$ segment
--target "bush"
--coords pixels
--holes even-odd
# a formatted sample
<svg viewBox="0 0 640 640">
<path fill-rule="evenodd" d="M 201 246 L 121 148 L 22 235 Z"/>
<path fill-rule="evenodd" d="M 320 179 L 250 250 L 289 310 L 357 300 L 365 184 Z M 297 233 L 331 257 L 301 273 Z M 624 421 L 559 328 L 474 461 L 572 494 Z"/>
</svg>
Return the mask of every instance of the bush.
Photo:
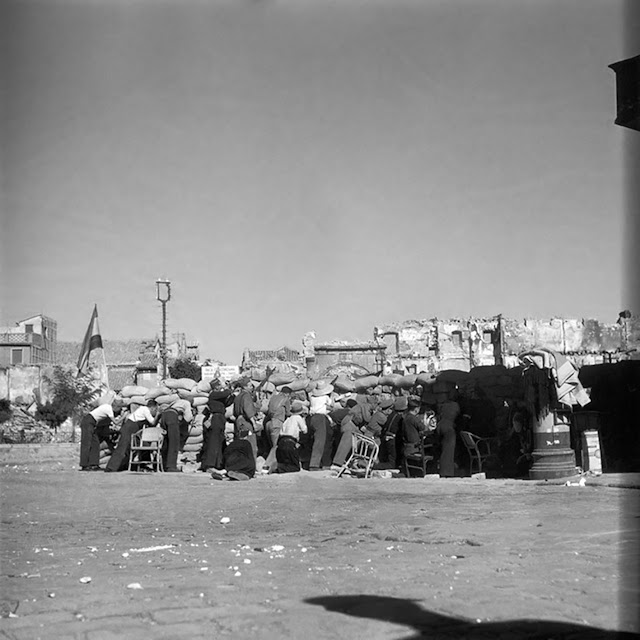
<svg viewBox="0 0 640 640">
<path fill-rule="evenodd" d="M 46 378 L 46 382 L 51 386 L 53 393 L 53 400 L 43 404 L 39 404 L 36 413 L 35 418 L 44 422 L 55 429 L 69 417 L 79 418 L 81 414 L 89 410 L 91 402 L 99 395 L 100 391 L 93 386 L 90 379 L 85 377 L 77 378 L 70 372 L 60 367 L 55 367 L 52 378 Z"/>
<path fill-rule="evenodd" d="M 198 383 L 201 379 L 201 368 L 198 364 L 188 359 L 185 358 L 181 359 L 177 359 L 173 364 L 169 366 L 169 376 L 174 379 L 187 378 L 194 380 Z"/>
<path fill-rule="evenodd" d="M 0 424 L 6 422 L 11 419 L 12 415 L 12 411 L 9 399 L 0 399 Z"/>
</svg>

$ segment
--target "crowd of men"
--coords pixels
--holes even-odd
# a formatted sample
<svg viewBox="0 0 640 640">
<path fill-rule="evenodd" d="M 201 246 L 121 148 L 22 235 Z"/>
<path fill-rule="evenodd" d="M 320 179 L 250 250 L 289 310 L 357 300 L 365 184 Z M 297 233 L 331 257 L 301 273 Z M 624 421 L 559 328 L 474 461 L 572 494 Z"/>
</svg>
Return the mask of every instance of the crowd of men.
<svg viewBox="0 0 640 640">
<path fill-rule="evenodd" d="M 344 465 L 351 451 L 353 433 L 363 433 L 379 444 L 378 469 L 402 469 L 404 457 L 416 452 L 424 435 L 428 437 L 439 452 L 437 470 L 441 477 L 455 476 L 456 421 L 460 413 L 460 407 L 454 394 L 438 406 L 426 407 L 419 396 L 401 390 L 388 395 L 374 390 L 361 394 L 340 394 L 328 381 L 318 381 L 311 390 L 295 391 L 285 385 L 278 389 L 270 382 L 256 383 L 246 377 L 231 384 L 213 380 L 204 413 L 203 442 L 198 457 L 199 469 L 217 479 L 247 480 L 255 476 L 257 469 L 262 473 L 289 473 L 307 469 L 311 472 L 327 469 L 339 470 Z M 114 423 L 119 425 L 119 435 L 104 471 L 117 472 L 128 468 L 131 436 L 144 427 L 160 427 L 164 434 L 162 454 L 164 472 L 180 472 L 178 458 L 187 440 L 193 417 L 190 402 L 180 399 L 162 408 L 152 399 L 146 405 L 127 408 L 119 402 L 100 405 L 85 416 L 81 424 L 80 468 L 85 471 L 100 471 L 100 442 L 112 436 Z M 261 458 L 265 461 L 260 466 L 255 463 Z M 233 433 L 226 427 L 233 423 Z"/>
</svg>

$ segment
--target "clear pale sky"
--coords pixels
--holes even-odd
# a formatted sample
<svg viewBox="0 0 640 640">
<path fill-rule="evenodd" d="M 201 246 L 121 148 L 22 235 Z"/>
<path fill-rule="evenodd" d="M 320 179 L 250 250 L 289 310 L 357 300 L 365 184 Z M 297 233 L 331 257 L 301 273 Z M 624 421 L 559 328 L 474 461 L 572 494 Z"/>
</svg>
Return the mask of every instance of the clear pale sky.
<svg viewBox="0 0 640 640">
<path fill-rule="evenodd" d="M 4 326 L 40 311 L 57 320 L 59 340 L 82 340 L 94 302 L 98 304 L 103 339 L 142 338 L 160 331 L 160 306 L 155 300 L 155 279 L 167 276 L 173 284 L 168 327 L 200 342 L 202 355 L 238 364 L 243 348 L 299 347 L 302 333 L 315 329 L 319 339 L 370 339 L 375 324 L 412 318 L 483 315 L 593 317 L 612 322 L 623 307 L 624 141 L 632 133 L 615 126 L 615 74 L 606 66 L 632 53 L 624 51 L 622 2 L 615 0 L 422 0 L 110 1 L 4 1 L 2 11 L 3 109 L 0 122 L 2 173 L 1 322 Z"/>
</svg>

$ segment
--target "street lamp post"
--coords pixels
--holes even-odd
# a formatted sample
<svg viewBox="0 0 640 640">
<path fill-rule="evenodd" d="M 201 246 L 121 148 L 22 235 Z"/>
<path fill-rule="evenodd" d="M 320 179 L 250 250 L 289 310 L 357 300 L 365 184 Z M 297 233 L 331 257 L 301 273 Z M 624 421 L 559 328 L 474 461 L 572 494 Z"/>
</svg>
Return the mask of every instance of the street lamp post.
<svg viewBox="0 0 640 640">
<path fill-rule="evenodd" d="M 156 282 L 156 299 L 161 302 L 162 308 L 162 332 L 161 355 L 162 363 L 163 379 L 167 379 L 167 359 L 166 336 L 166 305 L 171 297 L 171 284 L 169 280 L 165 279 L 158 279 Z"/>
</svg>

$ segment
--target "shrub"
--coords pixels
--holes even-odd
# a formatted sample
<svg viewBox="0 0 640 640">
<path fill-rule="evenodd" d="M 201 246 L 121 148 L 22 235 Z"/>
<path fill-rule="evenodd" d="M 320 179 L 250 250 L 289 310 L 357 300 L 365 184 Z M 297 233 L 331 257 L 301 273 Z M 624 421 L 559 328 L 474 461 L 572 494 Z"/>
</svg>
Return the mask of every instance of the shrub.
<svg viewBox="0 0 640 640">
<path fill-rule="evenodd" d="M 175 379 L 188 378 L 199 382 L 201 379 L 201 367 L 194 362 L 185 358 L 177 359 L 173 364 L 169 366 L 169 373 L 170 377 Z"/>
<path fill-rule="evenodd" d="M 39 404 L 36 413 L 35 418 L 48 424 L 55 429 L 69 417 L 79 418 L 81 414 L 89 410 L 91 402 L 101 393 L 91 383 L 91 379 L 86 377 L 77 378 L 69 371 L 58 366 L 54 368 L 52 377 L 45 379 L 52 389 L 53 399 L 45 404 Z"/>
</svg>

